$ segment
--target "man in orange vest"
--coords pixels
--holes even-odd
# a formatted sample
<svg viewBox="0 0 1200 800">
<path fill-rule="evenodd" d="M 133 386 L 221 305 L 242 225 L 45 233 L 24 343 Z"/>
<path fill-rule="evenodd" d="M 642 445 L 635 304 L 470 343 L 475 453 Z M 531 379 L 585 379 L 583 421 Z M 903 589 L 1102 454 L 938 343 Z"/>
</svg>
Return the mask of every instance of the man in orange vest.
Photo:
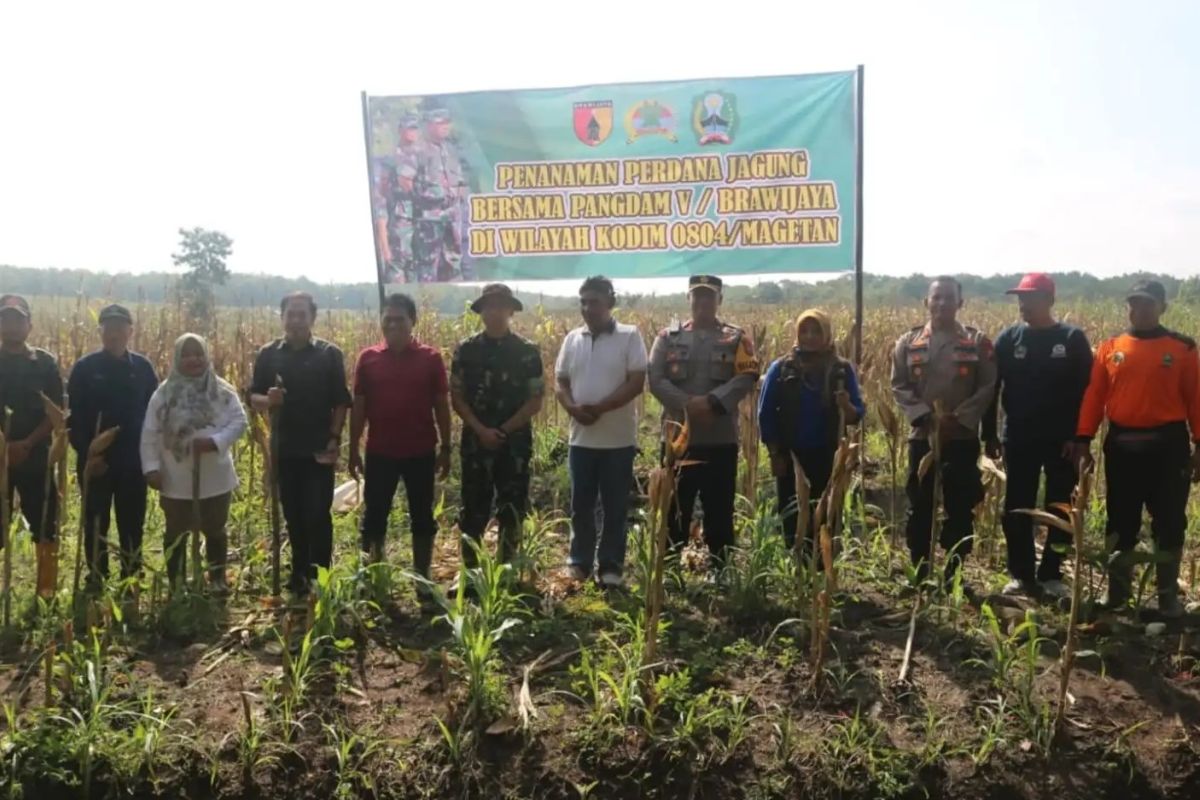
<svg viewBox="0 0 1200 800">
<path fill-rule="evenodd" d="M 1200 364 L 1194 340 L 1161 326 L 1160 319 L 1166 308 L 1165 288 L 1158 281 L 1141 281 L 1127 295 L 1129 329 L 1099 346 L 1080 414 L 1074 458 L 1090 463 L 1090 443 L 1105 416 L 1110 424 L 1104 444 L 1107 497 L 1107 534 L 1116 541 L 1108 563 L 1109 590 L 1101 605 L 1118 609 L 1129 602 L 1133 562 L 1129 555 L 1136 545 L 1144 506 L 1149 513 L 1156 552 L 1158 607 L 1163 616 L 1174 619 L 1184 613 L 1178 597 L 1178 581 L 1185 530 L 1189 483 L 1200 481 L 1200 448 L 1191 446 L 1200 436 Z"/>
</svg>

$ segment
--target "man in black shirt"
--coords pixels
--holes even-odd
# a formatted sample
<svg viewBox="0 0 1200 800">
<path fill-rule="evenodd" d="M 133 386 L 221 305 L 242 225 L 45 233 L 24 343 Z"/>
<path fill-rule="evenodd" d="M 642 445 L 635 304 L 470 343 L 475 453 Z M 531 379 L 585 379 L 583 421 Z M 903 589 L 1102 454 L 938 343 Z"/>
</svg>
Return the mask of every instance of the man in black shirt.
<svg viewBox="0 0 1200 800">
<path fill-rule="evenodd" d="M 41 394 L 62 406 L 63 386 L 55 357 L 43 349 L 29 347 L 26 342 L 32 327 L 29 305 L 23 297 L 9 294 L 0 297 L 0 409 L 12 410 L 7 433 L 8 483 L 6 490 L 11 503 L 15 491 L 19 498 L 21 510 L 37 543 L 39 596 L 53 592 L 54 574 L 49 565 L 56 564 L 56 542 L 57 496 L 53 483 L 47 480 L 47 464 L 52 426 L 45 413 Z M 0 545 L 5 545 L 6 531 L 0 530 Z"/>
<path fill-rule="evenodd" d="M 311 295 L 297 291 L 284 297 L 280 305 L 285 335 L 264 346 L 257 355 L 252 376 L 251 405 L 257 412 L 277 414 L 272 426 L 272 448 L 276 455 L 276 476 L 292 554 L 292 573 L 289 587 L 298 597 L 306 594 L 319 566 L 329 567 L 332 556 L 332 521 L 330 509 L 334 491 L 334 475 L 346 413 L 352 401 L 347 387 L 343 355 L 335 345 L 311 335 L 317 308 Z"/>
<path fill-rule="evenodd" d="M 121 554 L 122 577 L 129 577 L 139 571 L 147 497 L 147 486 L 142 472 L 139 445 L 146 408 L 158 384 L 155 370 L 147 358 L 127 349 L 133 330 L 133 317 L 125 307 L 112 303 L 101 310 L 99 320 L 102 348 L 81 358 L 71 369 L 67 391 L 70 408 L 70 441 L 77 453 L 80 484 L 88 450 L 97 431 L 120 427 L 116 439 L 103 455 L 103 466 L 88 478 L 88 493 L 84 503 L 85 527 L 85 549 L 89 566 L 89 586 L 96 587 L 108 572 L 108 534 L 112 512 L 115 508 Z"/>
<path fill-rule="evenodd" d="M 1070 592 L 1062 581 L 1061 558 L 1072 542 L 1064 532 L 1050 527 L 1040 566 L 1036 570 L 1032 518 L 1013 510 L 1034 508 L 1043 471 L 1046 477 L 1044 506 L 1053 513 L 1052 505 L 1070 502 L 1076 476 L 1070 457 L 1080 405 L 1088 383 L 1092 362 L 1092 350 L 1082 329 L 1056 321 L 1052 315 L 1055 293 L 1054 281 L 1043 273 L 1027 274 L 1017 287 L 1006 293 L 1017 295 L 1023 322 L 1007 327 L 996 340 L 995 349 L 998 368 L 997 400 L 984 418 L 984 435 L 991 457 L 999 456 L 1002 438 L 1007 480 L 1003 526 L 1007 544 L 1010 581 L 1004 588 L 1004 594 L 1067 596 Z M 1002 437 L 997 438 L 996 405 L 1003 405 L 1005 416 Z"/>
</svg>

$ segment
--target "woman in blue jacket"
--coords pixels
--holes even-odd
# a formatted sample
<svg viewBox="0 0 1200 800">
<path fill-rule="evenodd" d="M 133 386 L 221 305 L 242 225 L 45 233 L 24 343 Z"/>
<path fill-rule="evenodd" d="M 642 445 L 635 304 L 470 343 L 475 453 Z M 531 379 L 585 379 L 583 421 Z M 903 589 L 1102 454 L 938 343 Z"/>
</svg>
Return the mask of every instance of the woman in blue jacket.
<svg viewBox="0 0 1200 800">
<path fill-rule="evenodd" d="M 829 315 L 820 309 L 808 309 L 797 318 L 795 345 L 790 353 L 772 363 L 763 382 L 758 405 L 760 435 L 770 454 L 786 544 L 790 549 L 795 543 L 797 520 L 794 457 L 808 479 L 812 505 L 819 499 L 829 480 L 840 434 L 840 424 L 856 424 L 866 414 L 857 378 L 851 363 L 839 357 L 834 343 Z M 812 548 L 812 526 L 805 533 L 809 552 Z"/>
</svg>

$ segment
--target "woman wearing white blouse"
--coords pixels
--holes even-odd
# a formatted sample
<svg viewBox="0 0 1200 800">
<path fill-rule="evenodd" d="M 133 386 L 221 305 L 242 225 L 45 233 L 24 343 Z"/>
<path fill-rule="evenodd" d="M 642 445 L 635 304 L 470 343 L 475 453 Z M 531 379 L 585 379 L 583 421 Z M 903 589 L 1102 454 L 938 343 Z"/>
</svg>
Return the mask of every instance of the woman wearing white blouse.
<svg viewBox="0 0 1200 800">
<path fill-rule="evenodd" d="M 194 527 L 193 492 L 193 464 L 199 467 L 200 530 L 204 533 L 210 585 L 215 593 L 227 592 L 225 569 L 227 543 L 225 527 L 228 517 L 232 493 L 239 483 L 230 450 L 248 424 L 235 388 L 215 374 L 209 361 L 207 343 L 199 335 L 188 333 L 176 339 L 171 373 L 152 395 L 145 418 L 140 447 L 142 467 L 148 484 L 159 492 L 165 519 L 164 549 L 169 579 L 173 586 L 181 576 L 186 549 L 185 536 Z"/>
</svg>

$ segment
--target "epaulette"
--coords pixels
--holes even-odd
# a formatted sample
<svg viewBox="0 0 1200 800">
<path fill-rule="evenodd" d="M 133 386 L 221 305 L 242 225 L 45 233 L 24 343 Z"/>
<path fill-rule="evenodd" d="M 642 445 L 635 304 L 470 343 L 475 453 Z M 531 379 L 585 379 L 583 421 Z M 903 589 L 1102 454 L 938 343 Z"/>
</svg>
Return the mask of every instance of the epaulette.
<svg viewBox="0 0 1200 800">
<path fill-rule="evenodd" d="M 744 333 L 744 329 L 743 329 L 738 326 L 729 323 L 723 322 L 722 323 L 723 330 L 740 333 Z"/>
<path fill-rule="evenodd" d="M 1168 336 L 1181 342 L 1190 350 L 1195 349 L 1196 345 L 1196 341 L 1192 338 L 1180 332 L 1168 329 L 1167 334 Z"/>
</svg>

